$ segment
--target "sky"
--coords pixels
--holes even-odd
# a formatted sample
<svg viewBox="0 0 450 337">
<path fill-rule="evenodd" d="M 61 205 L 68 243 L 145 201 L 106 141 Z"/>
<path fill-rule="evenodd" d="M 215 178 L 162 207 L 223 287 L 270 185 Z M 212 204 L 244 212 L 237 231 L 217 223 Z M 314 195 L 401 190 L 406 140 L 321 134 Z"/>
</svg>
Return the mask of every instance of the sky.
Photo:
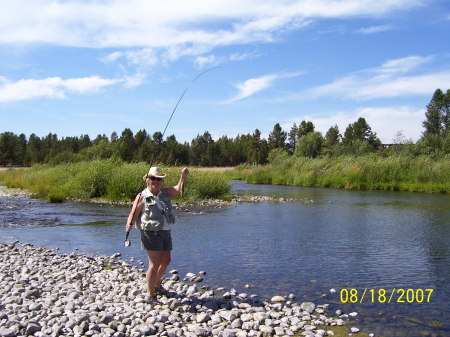
<svg viewBox="0 0 450 337">
<path fill-rule="evenodd" d="M 188 142 L 207 131 L 215 138 L 253 133 L 257 128 L 266 139 L 277 122 L 286 131 L 303 120 L 312 121 L 323 136 L 331 126 L 338 125 L 341 135 L 350 123 L 363 116 L 383 143 L 390 143 L 401 134 L 404 139 L 416 141 L 421 137 L 426 108 L 436 89 L 450 90 L 450 2 L 446 0 L 169 0 L 162 1 L 140 0 L 78 0 L 0 0 L 0 132 L 42 136 L 55 132 L 59 138 L 87 134 L 93 139 L 99 134 L 121 133 L 126 127 L 135 132 L 144 129 L 151 134 L 163 130 L 184 90 L 188 89 L 176 109 L 165 136 L 174 135 L 179 142 Z"/>
</svg>

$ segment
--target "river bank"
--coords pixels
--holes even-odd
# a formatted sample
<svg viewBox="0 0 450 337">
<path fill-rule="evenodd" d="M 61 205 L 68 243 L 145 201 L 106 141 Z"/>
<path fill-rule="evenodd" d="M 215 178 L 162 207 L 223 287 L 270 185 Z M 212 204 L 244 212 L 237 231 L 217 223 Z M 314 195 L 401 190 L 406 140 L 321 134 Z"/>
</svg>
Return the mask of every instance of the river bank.
<svg viewBox="0 0 450 337">
<path fill-rule="evenodd" d="M 400 154 L 386 157 L 374 154 L 369 154 L 362 156 L 354 156 L 348 155 L 336 157 L 328 157 L 312 158 L 289 156 L 282 152 L 273 156 L 269 164 L 263 165 L 253 165 L 243 164 L 223 173 L 230 179 L 240 179 L 252 184 L 260 184 L 332 188 L 360 190 L 402 191 L 446 194 L 450 193 L 450 157 L 413 156 Z"/>
<path fill-rule="evenodd" d="M 145 279 L 141 270 L 120 258 L 120 253 L 109 256 L 92 256 L 80 254 L 58 254 L 55 250 L 16 242 L 4 243 L 0 245 L 0 336 L 10 337 L 23 335 L 46 336 L 70 335 L 101 336 L 140 336 L 145 335 L 168 336 L 217 336 L 230 337 L 286 335 L 319 336 L 339 336 L 360 331 L 357 327 L 347 325 L 349 318 L 356 317 L 357 313 L 344 314 L 341 310 L 327 315 L 328 304 L 316 305 L 310 302 L 295 303 L 293 295 L 273 297 L 270 301 L 260 301 L 255 297 L 244 293 L 238 294 L 232 289 L 227 291 L 223 289 L 213 290 L 190 281 L 192 274 L 182 280 L 175 270 L 163 283 L 168 292 L 168 296 L 159 296 L 156 302 L 145 297 Z"/>
<path fill-rule="evenodd" d="M 175 211 L 195 212 L 196 213 L 204 211 L 213 208 L 233 207 L 235 204 L 246 202 L 285 202 L 294 201 L 294 199 L 267 195 L 230 195 L 227 200 L 219 199 L 209 199 L 197 201 L 184 201 L 180 199 L 173 203 Z M 30 191 L 18 188 L 8 188 L 10 187 L 0 185 L 0 198 L 31 198 L 35 195 Z M 128 206 L 132 206 L 132 201 L 111 201 L 94 198 L 86 200 L 75 198 L 68 198 L 67 200 L 78 202 L 87 202 L 97 204 Z M 302 199 L 301 201 L 308 203 L 313 202 L 311 199 Z"/>
</svg>

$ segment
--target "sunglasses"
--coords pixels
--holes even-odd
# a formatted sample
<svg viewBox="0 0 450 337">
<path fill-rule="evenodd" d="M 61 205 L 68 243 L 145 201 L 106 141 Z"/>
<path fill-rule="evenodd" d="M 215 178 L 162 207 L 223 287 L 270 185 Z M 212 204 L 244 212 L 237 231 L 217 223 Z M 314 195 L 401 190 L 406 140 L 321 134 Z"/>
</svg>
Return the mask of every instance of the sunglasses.
<svg viewBox="0 0 450 337">
<path fill-rule="evenodd" d="M 154 181 L 161 181 L 164 179 L 162 178 L 152 176 L 148 178 L 151 180 Z"/>
</svg>

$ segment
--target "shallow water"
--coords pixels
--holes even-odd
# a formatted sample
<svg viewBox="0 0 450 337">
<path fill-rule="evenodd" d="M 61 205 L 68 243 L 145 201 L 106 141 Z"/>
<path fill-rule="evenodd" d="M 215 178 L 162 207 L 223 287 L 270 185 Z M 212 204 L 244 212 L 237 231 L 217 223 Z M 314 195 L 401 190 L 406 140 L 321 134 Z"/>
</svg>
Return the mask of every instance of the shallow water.
<svg viewBox="0 0 450 337">
<path fill-rule="evenodd" d="M 233 181 L 233 192 L 275 196 L 296 199 L 285 203 L 244 203 L 230 208 L 214 209 L 198 217 L 179 212 L 176 226 L 173 232 L 174 248 L 171 268 L 177 268 L 181 274 L 206 270 L 205 283 L 214 286 L 234 287 L 240 292 L 254 293 L 263 298 L 293 293 L 299 300 L 310 300 L 316 303 L 332 303 L 332 308 L 359 312 L 356 325 L 366 331 L 385 336 L 450 336 L 448 299 L 450 295 L 449 269 L 450 265 L 450 196 L 392 192 L 350 191 L 330 189 L 253 185 Z M 59 249 L 63 252 L 78 250 L 82 252 L 111 255 L 116 252 L 121 252 L 123 258 L 135 257 L 145 261 L 145 253 L 140 249 L 137 230 L 131 232 L 132 247 L 123 248 L 124 232 L 123 226 L 130 208 L 80 203 L 48 204 L 44 201 L 21 199 L 0 199 L 0 241 L 18 240 Z M 397 289 L 433 289 L 430 300 L 419 303 L 415 300 L 410 303 L 396 303 L 402 293 Z M 365 287 L 367 291 L 362 304 L 340 304 L 340 289 L 359 289 L 359 300 Z M 387 289 L 387 297 L 396 288 L 390 303 L 379 303 L 385 299 L 377 296 L 380 288 Z M 328 299 L 322 299 L 321 295 L 328 292 L 332 287 L 338 291 Z M 245 288 L 246 283 L 256 286 L 250 289 Z M 371 289 L 375 289 L 372 302 Z"/>
</svg>

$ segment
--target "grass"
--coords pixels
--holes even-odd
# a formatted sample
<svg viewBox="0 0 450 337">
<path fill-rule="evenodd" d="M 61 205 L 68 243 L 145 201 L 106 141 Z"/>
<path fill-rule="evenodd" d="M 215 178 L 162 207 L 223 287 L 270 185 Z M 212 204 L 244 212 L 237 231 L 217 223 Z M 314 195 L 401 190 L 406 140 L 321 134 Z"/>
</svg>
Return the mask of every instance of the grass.
<svg viewBox="0 0 450 337">
<path fill-rule="evenodd" d="M 450 193 L 450 157 L 445 157 L 437 160 L 427 156 L 416 157 L 410 156 L 396 156 L 384 157 L 374 154 L 359 157 L 347 156 L 314 159 L 302 157 L 290 157 L 279 160 L 275 159 L 267 165 L 240 165 L 233 170 L 223 173 L 230 179 L 241 179 L 253 184 L 264 184 L 338 188 L 368 190 L 408 191 L 434 193 Z"/>
<path fill-rule="evenodd" d="M 450 156 L 434 159 L 428 156 L 415 156 L 401 155 L 383 157 L 376 153 L 358 157 L 350 156 L 315 158 L 274 156 L 268 165 L 241 165 L 233 169 L 217 170 L 192 169 L 187 182 L 183 200 L 190 202 L 216 198 L 224 200 L 230 200 L 228 179 L 241 179 L 253 184 L 264 184 L 373 190 L 407 191 L 433 193 L 450 193 Z M 119 160 L 109 159 L 56 165 L 36 165 L 29 169 L 11 169 L 0 172 L 0 184 L 29 190 L 37 197 L 45 198 L 52 202 L 61 202 L 67 198 L 74 198 L 88 200 L 95 198 L 110 201 L 131 201 L 144 186 L 142 177 L 148 169 L 147 163 L 125 163 Z M 168 173 L 164 186 L 172 186 L 177 183 L 180 175 L 180 168 L 163 168 Z"/>
<path fill-rule="evenodd" d="M 27 170 L 15 169 L 0 172 L 0 184 L 9 187 L 16 187 L 31 191 L 35 197 L 46 198 L 50 202 L 60 202 L 68 198 L 73 198 L 85 200 L 96 199 L 111 201 L 131 201 L 144 186 L 143 177 L 148 169 L 147 163 L 135 163 L 131 164 L 116 160 L 109 159 L 56 165 L 58 166 L 36 165 Z M 222 173 L 197 170 L 193 169 L 188 177 L 183 200 L 190 202 L 207 199 L 218 198 L 226 198 L 229 193 L 229 186 Z M 172 186 L 177 184 L 180 176 L 181 168 L 162 168 L 167 174 L 164 186 Z"/>
</svg>

